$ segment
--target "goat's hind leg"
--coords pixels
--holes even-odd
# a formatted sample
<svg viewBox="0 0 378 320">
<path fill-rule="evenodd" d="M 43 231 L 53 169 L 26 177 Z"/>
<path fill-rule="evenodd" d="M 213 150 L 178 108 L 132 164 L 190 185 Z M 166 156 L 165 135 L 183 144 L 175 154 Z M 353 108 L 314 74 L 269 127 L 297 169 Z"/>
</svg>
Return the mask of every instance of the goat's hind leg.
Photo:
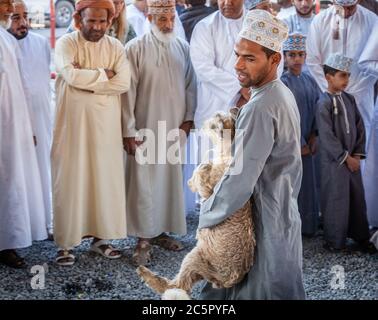
<svg viewBox="0 0 378 320">
<path fill-rule="evenodd" d="M 143 266 L 139 266 L 136 271 L 146 284 L 149 287 L 155 291 L 160 294 L 162 294 L 169 288 L 168 284 L 171 281 L 163 277 L 161 277 L 157 275 L 147 268 Z"/>
<path fill-rule="evenodd" d="M 200 254 L 200 250 L 198 248 L 194 248 L 191 252 L 187 254 L 187 255 L 182 262 L 179 272 L 173 280 L 169 284 L 169 288 L 179 288 L 186 291 L 190 294 L 191 291 L 194 284 L 203 279 L 203 273 L 206 269 L 207 264 L 203 260 Z"/>
</svg>

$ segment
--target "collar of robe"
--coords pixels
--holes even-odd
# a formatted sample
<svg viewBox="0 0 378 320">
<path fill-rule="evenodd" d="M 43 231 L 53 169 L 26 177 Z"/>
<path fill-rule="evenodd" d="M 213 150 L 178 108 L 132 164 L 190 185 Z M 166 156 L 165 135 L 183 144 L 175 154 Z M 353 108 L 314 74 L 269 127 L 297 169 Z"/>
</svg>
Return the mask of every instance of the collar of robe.
<svg viewBox="0 0 378 320">
<path fill-rule="evenodd" d="M 224 24 L 226 32 L 226 34 L 229 43 L 235 43 L 238 35 L 242 27 L 243 21 L 246 13 L 246 9 L 244 8 L 243 7 L 243 12 L 241 17 L 237 19 L 233 19 L 227 18 L 220 13 L 221 20 Z"/>
<path fill-rule="evenodd" d="M 328 93 L 333 96 L 341 96 L 342 92 L 342 91 L 334 93 L 331 92 L 327 90 Z"/>
<path fill-rule="evenodd" d="M 281 81 L 277 78 L 273 80 L 258 88 L 256 88 L 252 87 L 251 89 L 252 95 L 250 100 L 255 97 L 255 96 L 271 86 L 275 83 L 279 81 Z"/>
</svg>

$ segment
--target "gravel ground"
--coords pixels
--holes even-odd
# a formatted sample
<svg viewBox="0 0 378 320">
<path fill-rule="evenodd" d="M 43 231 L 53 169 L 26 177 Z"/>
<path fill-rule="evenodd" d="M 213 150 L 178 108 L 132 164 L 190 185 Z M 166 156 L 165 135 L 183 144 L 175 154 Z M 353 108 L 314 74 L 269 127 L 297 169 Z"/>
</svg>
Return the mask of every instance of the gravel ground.
<svg viewBox="0 0 378 320">
<path fill-rule="evenodd" d="M 108 260 L 96 254 L 88 252 L 90 241 L 86 240 L 75 250 L 79 261 L 72 267 L 58 267 L 54 262 L 56 251 L 54 243 L 49 241 L 37 242 L 30 248 L 19 250 L 20 254 L 26 258 L 29 268 L 24 270 L 13 270 L 0 265 L 0 299 L 77 299 L 81 300 L 94 299 L 117 299 L 130 300 L 159 299 L 159 297 L 155 294 L 140 281 L 131 262 L 131 257 L 135 243 L 135 238 L 119 241 L 114 241 L 114 245 L 124 249 L 124 255 L 121 259 L 113 261 Z M 351 299 L 378 300 L 378 254 L 372 255 L 357 253 L 342 253 L 332 254 L 325 251 L 322 247 L 322 240 L 320 236 L 312 239 L 303 238 L 304 256 L 304 283 L 308 299 L 316 300 L 323 299 Z M 153 271 L 170 278 L 174 276 L 180 267 L 180 263 L 185 255 L 196 244 L 195 235 L 198 219 L 197 214 L 191 214 L 187 216 L 188 224 L 188 236 L 178 238 L 184 243 L 186 249 L 180 252 L 169 252 L 154 246 L 154 264 L 150 267 Z M 44 289 L 32 289 L 31 282 L 34 275 L 30 272 L 33 265 L 44 265 L 47 270 Z M 331 285 L 332 279 L 335 275 L 334 271 L 335 265 L 344 268 L 345 274 L 345 288 L 332 289 Z M 195 299 L 198 295 L 201 283 L 194 288 L 192 295 Z"/>
</svg>

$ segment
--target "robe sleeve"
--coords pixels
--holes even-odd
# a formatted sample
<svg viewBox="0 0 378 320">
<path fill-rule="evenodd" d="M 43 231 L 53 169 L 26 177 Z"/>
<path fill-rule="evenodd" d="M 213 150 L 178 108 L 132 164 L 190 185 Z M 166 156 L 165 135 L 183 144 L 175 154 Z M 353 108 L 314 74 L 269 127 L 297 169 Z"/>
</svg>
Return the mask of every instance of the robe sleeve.
<svg viewBox="0 0 378 320">
<path fill-rule="evenodd" d="M 205 83 L 211 89 L 213 94 L 217 95 L 223 101 L 229 102 L 229 97 L 233 97 L 242 89 L 235 75 L 227 71 L 220 68 L 215 65 L 215 55 L 214 40 L 211 36 L 210 28 L 204 24 L 198 23 L 193 31 L 190 46 L 190 52 L 192 61 L 197 77 L 198 81 Z"/>
<path fill-rule="evenodd" d="M 137 96 L 137 92 L 139 77 L 139 51 L 137 46 L 133 40 L 126 45 L 126 55 L 130 65 L 130 73 L 131 77 L 130 84 L 130 88 L 128 92 L 122 95 L 122 119 L 123 137 L 135 137 L 137 133 L 136 124 L 135 113 L 135 109 Z"/>
<path fill-rule="evenodd" d="M 28 113 L 32 130 L 34 136 L 36 136 L 36 122 L 35 115 L 32 109 L 31 98 L 31 91 L 26 78 L 25 77 L 25 73 L 23 72 L 24 68 L 24 61 L 22 58 L 22 54 L 21 49 L 18 44 L 19 43 L 16 43 L 15 48 L 15 54 L 17 59 L 19 72 L 23 88 L 27 106 L 28 108 Z"/>
<path fill-rule="evenodd" d="M 117 41 L 117 46 L 113 46 L 113 50 L 117 51 L 116 59 L 114 64 L 111 69 L 117 74 L 113 78 L 109 80 L 94 90 L 96 94 L 105 95 L 119 95 L 123 93 L 128 91 L 130 87 L 131 76 L 130 75 L 130 67 L 129 62 L 126 57 L 125 51 L 121 43 Z"/>
<path fill-rule="evenodd" d="M 348 151 L 344 149 L 340 141 L 335 135 L 333 131 L 332 116 L 331 118 L 332 110 L 332 103 L 329 99 L 329 101 L 324 101 L 319 103 L 318 107 L 317 118 L 317 122 L 321 144 L 321 148 L 327 152 L 334 160 L 340 164 L 340 165 L 344 163 L 348 156 Z"/>
<path fill-rule="evenodd" d="M 316 81 L 319 87 L 322 91 L 326 91 L 327 87 L 327 82 L 325 78 L 322 66 L 323 62 L 321 54 L 323 31 L 319 28 L 320 24 L 316 16 L 310 26 L 310 27 L 306 42 L 306 53 L 307 51 L 306 63 L 311 74 Z"/>
<path fill-rule="evenodd" d="M 366 41 L 366 46 L 363 51 L 361 55 L 359 60 L 360 68 L 361 68 L 366 72 L 378 78 L 378 41 L 377 37 L 378 29 L 378 18 L 377 20 L 367 42 Z"/>
<path fill-rule="evenodd" d="M 47 40 L 43 42 L 45 43 L 44 44 L 45 48 L 44 48 L 46 55 L 47 59 L 46 63 L 48 64 L 49 67 L 51 64 L 51 53 L 50 46 Z M 49 76 L 51 76 L 50 74 Z"/>
<path fill-rule="evenodd" d="M 316 115 L 319 103 L 320 98 L 322 94 L 322 93 L 318 85 L 315 80 L 312 77 L 310 78 L 313 86 L 313 92 L 314 98 L 313 96 L 312 111 L 313 116 L 314 114 L 313 122 L 311 128 L 311 132 L 315 133 L 318 137 L 318 129 Z"/>
<path fill-rule="evenodd" d="M 359 111 L 356 103 L 354 97 L 352 97 L 354 102 L 353 105 L 355 112 L 356 124 L 355 122 L 357 135 L 355 147 L 352 154 L 353 156 L 355 155 L 360 156 L 361 159 L 366 159 L 365 147 L 366 141 L 366 136 L 365 129 L 362 117 Z"/>
<path fill-rule="evenodd" d="M 226 219 L 245 204 L 251 197 L 256 184 L 263 170 L 275 142 L 276 130 L 276 126 L 274 118 L 263 108 L 249 108 L 246 113 L 247 104 L 242 110 L 236 124 L 237 131 L 235 138 L 235 152 L 231 167 L 240 168 L 240 172 L 236 174 L 229 170 L 215 187 L 214 192 L 211 197 L 206 200 L 201 207 L 201 213 L 199 219 L 199 228 L 205 228 L 212 227 L 220 223 Z"/>
<path fill-rule="evenodd" d="M 100 68 L 94 70 L 86 69 L 75 69 L 72 64 L 74 59 L 76 49 L 72 43 L 70 38 L 64 37 L 57 42 L 55 53 L 55 60 L 57 72 L 60 74 L 69 85 L 78 89 L 92 91 L 96 94 L 111 95 L 118 95 L 128 90 L 129 86 L 129 70 L 128 63 L 125 56 L 121 54 L 117 56 L 117 60 L 114 66 L 114 71 L 118 74 L 110 80 L 109 80 L 104 69 Z"/>
<path fill-rule="evenodd" d="M 132 25 L 137 36 L 139 36 L 143 35 L 144 31 L 145 18 L 143 18 L 137 15 L 133 15 L 127 18 L 128 22 Z"/>
<path fill-rule="evenodd" d="M 301 148 L 305 147 L 308 144 L 307 141 L 303 135 L 301 133 Z M 286 86 L 287 87 L 290 89 L 287 79 L 285 75 L 281 75 L 280 80 L 281 78 L 281 80 Z M 297 104 L 299 104 L 299 101 L 297 101 Z"/>
<path fill-rule="evenodd" d="M 1 76 L 4 71 L 5 71 L 4 64 L 3 60 L 4 60 L 2 51 L 1 50 L 1 46 L 0 48 L 0 87 L 1 89 L 2 81 L 2 76 Z"/>
<path fill-rule="evenodd" d="M 197 103 L 197 86 L 196 77 L 192 63 L 190 57 L 189 50 L 189 46 L 187 52 L 188 53 L 186 58 L 187 64 L 185 76 L 185 88 L 186 98 L 185 96 L 186 104 L 186 112 L 185 116 L 184 121 L 193 121 Z"/>
</svg>

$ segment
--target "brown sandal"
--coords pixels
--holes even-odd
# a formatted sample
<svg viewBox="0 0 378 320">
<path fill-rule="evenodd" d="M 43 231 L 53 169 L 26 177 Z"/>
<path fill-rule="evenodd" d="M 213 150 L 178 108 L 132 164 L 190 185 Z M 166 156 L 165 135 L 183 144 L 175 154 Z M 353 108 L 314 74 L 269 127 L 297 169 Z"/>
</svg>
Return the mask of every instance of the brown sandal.
<svg viewBox="0 0 378 320">
<path fill-rule="evenodd" d="M 146 266 L 150 264 L 151 263 L 152 255 L 152 247 L 150 243 L 148 241 L 144 240 L 139 240 L 139 241 L 135 249 L 134 253 L 132 257 L 132 261 L 135 266 L 139 266 L 141 265 Z"/>
<path fill-rule="evenodd" d="M 56 263 L 61 266 L 72 266 L 75 262 L 75 257 L 72 250 L 59 250 L 56 257 Z"/>
<path fill-rule="evenodd" d="M 180 251 L 184 249 L 184 247 L 181 242 L 178 241 L 164 233 L 152 239 L 151 240 L 151 244 L 159 246 L 167 250 L 176 251 Z"/>
<path fill-rule="evenodd" d="M 7 250 L 0 251 L 0 263 L 12 268 L 21 269 L 26 267 L 26 264 L 23 258 L 20 257 L 15 250 L 11 249 L 7 249 Z"/>
</svg>

